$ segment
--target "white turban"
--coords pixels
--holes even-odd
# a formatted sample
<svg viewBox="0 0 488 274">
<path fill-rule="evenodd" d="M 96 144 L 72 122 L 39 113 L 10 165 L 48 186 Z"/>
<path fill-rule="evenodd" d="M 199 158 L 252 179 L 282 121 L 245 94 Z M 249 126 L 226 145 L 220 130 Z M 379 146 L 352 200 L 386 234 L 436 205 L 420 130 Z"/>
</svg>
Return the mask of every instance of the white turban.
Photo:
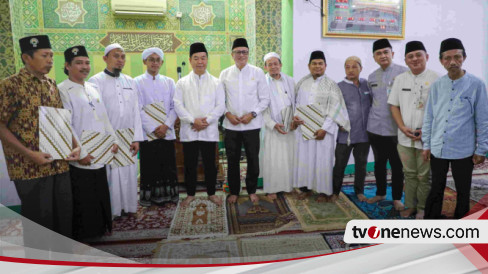
<svg viewBox="0 0 488 274">
<path fill-rule="evenodd" d="M 118 43 L 114 43 L 109 45 L 105 48 L 104 55 L 106 56 L 111 50 L 116 49 L 122 49 L 120 50 L 124 51 L 123 47 L 119 44 Z"/>
<path fill-rule="evenodd" d="M 147 59 L 150 55 L 154 53 L 158 55 L 163 61 L 164 54 L 163 52 L 160 48 L 154 47 L 146 49 L 145 49 L 142 54 L 142 57 L 143 61 Z"/>
<path fill-rule="evenodd" d="M 264 63 L 265 62 L 269 59 L 273 57 L 274 57 L 280 60 L 281 62 L 281 60 L 280 56 L 276 53 L 275 52 L 271 52 L 267 54 L 266 54 L 263 59 L 264 59 Z"/>
</svg>

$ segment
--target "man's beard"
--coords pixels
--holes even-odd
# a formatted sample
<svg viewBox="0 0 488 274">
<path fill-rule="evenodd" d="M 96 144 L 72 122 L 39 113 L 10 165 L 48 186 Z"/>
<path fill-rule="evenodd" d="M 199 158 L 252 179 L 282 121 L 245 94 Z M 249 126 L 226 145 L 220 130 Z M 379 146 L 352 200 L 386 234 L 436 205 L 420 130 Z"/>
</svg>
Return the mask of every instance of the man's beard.
<svg viewBox="0 0 488 274">
<path fill-rule="evenodd" d="M 117 78 L 119 76 L 122 70 L 122 69 L 117 68 L 113 68 L 113 73 Z"/>
</svg>

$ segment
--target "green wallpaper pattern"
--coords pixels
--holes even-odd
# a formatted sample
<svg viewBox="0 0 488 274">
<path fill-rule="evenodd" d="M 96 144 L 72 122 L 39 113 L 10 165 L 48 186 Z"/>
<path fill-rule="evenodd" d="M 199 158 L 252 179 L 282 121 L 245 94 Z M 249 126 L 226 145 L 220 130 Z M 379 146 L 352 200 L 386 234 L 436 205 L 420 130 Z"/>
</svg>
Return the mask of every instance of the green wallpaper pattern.
<svg viewBox="0 0 488 274">
<path fill-rule="evenodd" d="M 15 63 L 13 43 L 12 37 L 12 33 L 10 21 L 10 16 L 9 3 L 5 1 L 0 1 L 0 14 L 3 14 L 0 17 L 0 79 L 2 79 L 14 73 L 15 73 Z"/>
<path fill-rule="evenodd" d="M 88 48 L 92 62 L 92 75 L 104 69 L 104 64 L 101 58 L 105 46 L 115 41 L 121 43 L 129 54 L 124 72 L 132 76 L 141 75 L 144 71 L 141 59 L 141 52 L 144 47 L 159 46 L 165 50 L 165 63 L 161 71 L 171 77 L 176 78 L 176 66 L 180 66 L 184 60 L 187 64 L 183 69 L 183 75 L 189 72 L 188 51 L 191 43 L 201 41 L 205 43 L 209 51 L 209 70 L 217 76 L 221 70 L 234 63 L 230 55 L 232 41 L 238 37 L 247 37 L 250 48 L 250 63 L 263 67 L 262 56 L 271 50 L 281 53 L 281 0 L 167 0 L 167 13 L 162 17 L 116 17 L 111 10 L 110 0 L 9 0 L 9 4 L 3 1 L 0 8 L 4 12 L 17 20 L 11 20 L 2 16 L 0 20 L 0 28 L 9 30 L 1 33 L 0 39 L 14 42 L 6 43 L 8 48 L 0 47 L 0 69 L 3 74 L 10 75 L 14 72 L 13 62 L 17 70 L 22 68 L 17 40 L 23 36 L 42 33 L 49 35 L 55 54 L 55 69 L 48 75 L 60 81 L 67 78 L 62 72 L 63 60 L 62 53 L 66 48 L 83 43 Z M 175 18 L 178 11 L 184 13 L 181 19 Z"/>
</svg>

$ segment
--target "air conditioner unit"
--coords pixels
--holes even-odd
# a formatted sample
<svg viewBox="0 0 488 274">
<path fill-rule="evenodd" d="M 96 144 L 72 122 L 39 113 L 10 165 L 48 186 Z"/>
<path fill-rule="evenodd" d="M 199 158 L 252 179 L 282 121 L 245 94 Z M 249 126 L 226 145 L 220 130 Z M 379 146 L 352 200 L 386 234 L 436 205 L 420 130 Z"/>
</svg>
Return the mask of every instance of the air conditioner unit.
<svg viewBox="0 0 488 274">
<path fill-rule="evenodd" d="M 112 10 L 116 15 L 134 15 L 157 16 L 163 16 L 167 9 L 167 4 L 166 0 L 111 0 L 111 4 Z"/>
</svg>

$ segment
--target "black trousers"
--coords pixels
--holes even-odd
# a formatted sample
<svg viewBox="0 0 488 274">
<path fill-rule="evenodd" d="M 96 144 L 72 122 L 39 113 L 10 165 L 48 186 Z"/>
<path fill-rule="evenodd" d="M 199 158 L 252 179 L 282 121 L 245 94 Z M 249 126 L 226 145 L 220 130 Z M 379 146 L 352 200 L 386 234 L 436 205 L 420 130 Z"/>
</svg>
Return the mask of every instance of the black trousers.
<svg viewBox="0 0 488 274">
<path fill-rule="evenodd" d="M 228 165 L 228 171 L 227 176 L 231 195 L 239 195 L 240 189 L 240 165 L 241 147 L 244 145 L 247 161 L 246 187 L 248 194 L 253 194 L 256 192 L 258 176 L 259 176 L 259 156 L 260 142 L 259 135 L 260 129 L 244 131 L 235 131 L 226 129 L 224 138 Z"/>
<path fill-rule="evenodd" d="M 387 162 L 389 161 L 392 171 L 392 192 L 393 200 L 399 200 L 402 198 L 404 181 L 403 166 L 398 153 L 397 147 L 398 141 L 397 136 L 382 136 L 368 132 L 369 139 L 374 155 L 375 160 L 374 171 L 377 188 L 376 196 L 385 196 L 387 188 Z"/>
<path fill-rule="evenodd" d="M 140 143 L 140 186 L 141 190 L 151 190 L 160 184 L 174 184 L 176 181 L 176 162 L 174 140 L 169 140 L 160 139 L 149 142 L 145 141 Z"/>
<path fill-rule="evenodd" d="M 74 239 L 83 240 L 90 237 L 101 236 L 107 231 L 111 231 L 112 227 L 112 219 L 110 195 L 108 184 L 106 168 L 94 169 L 84 169 L 70 166 L 70 173 L 72 185 L 73 201 L 73 233 Z"/>
<path fill-rule="evenodd" d="M 457 220 L 463 217 L 469 212 L 470 192 L 474 165 L 472 161 L 472 156 L 462 159 L 451 160 L 438 158 L 433 155 L 431 155 L 432 186 L 426 202 L 425 211 L 425 219 L 437 219 L 441 217 L 442 208 L 448 170 L 449 170 L 449 164 L 451 164 L 452 173 L 457 193 L 457 202 L 454 215 Z"/>
<path fill-rule="evenodd" d="M 355 168 L 354 189 L 356 195 L 364 193 L 364 183 L 366 175 L 367 158 L 368 156 L 370 144 L 368 143 L 358 143 L 349 145 L 343 144 L 338 143 L 335 150 L 335 164 L 333 170 L 333 193 L 337 195 L 340 193 L 343 182 L 344 174 L 350 156 L 352 150 L 355 162 Z"/>
<path fill-rule="evenodd" d="M 73 211 L 72 190 L 69 172 L 40 178 L 25 180 L 15 180 L 14 183 L 21 202 L 21 215 L 29 220 L 23 221 L 23 230 L 24 246 L 30 248 L 42 250 L 49 250 L 68 253 L 72 253 L 71 246 L 64 245 L 70 241 L 54 241 L 55 236 L 52 232 L 39 229 L 39 225 L 70 238 L 72 237 L 72 227 Z M 31 254 L 26 249 L 26 256 L 31 257 L 40 255 L 38 251 Z"/>
<path fill-rule="evenodd" d="M 217 180 L 217 168 L 215 161 L 216 154 L 215 151 L 217 142 L 193 141 L 194 142 L 182 142 L 184 155 L 185 177 L 185 181 L 187 193 L 190 196 L 194 196 L 196 187 L 197 176 L 198 160 L 199 153 L 201 153 L 205 175 L 205 181 L 207 189 L 207 194 L 210 196 L 215 194 L 215 187 Z"/>
</svg>

